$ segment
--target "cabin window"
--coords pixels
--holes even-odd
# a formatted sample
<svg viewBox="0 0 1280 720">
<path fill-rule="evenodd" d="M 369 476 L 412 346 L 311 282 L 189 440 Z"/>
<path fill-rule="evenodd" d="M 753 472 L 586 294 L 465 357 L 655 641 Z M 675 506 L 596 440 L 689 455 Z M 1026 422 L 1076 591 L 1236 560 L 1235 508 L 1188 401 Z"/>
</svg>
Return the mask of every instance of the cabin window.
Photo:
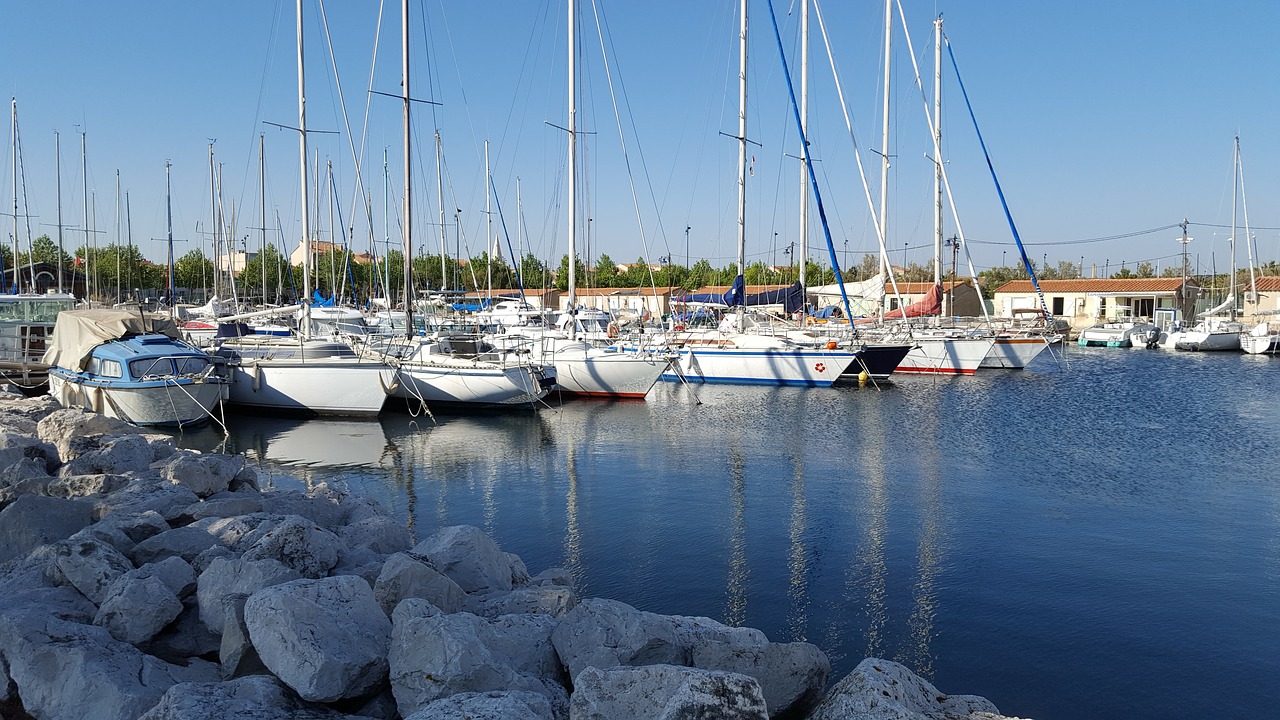
<svg viewBox="0 0 1280 720">
<path fill-rule="evenodd" d="M 176 366 L 178 375 L 196 375 L 202 373 L 209 364 L 208 359 L 197 357 L 184 357 L 174 359 Z"/>
<path fill-rule="evenodd" d="M 1054 316 L 1060 316 L 1064 315 L 1065 309 L 1065 300 L 1062 296 L 1052 297 L 1052 309 L 1051 311 Z"/>
<path fill-rule="evenodd" d="M 123 377 L 123 368 L 120 362 L 114 360 L 104 359 L 100 359 L 99 364 L 98 374 L 104 377 L 115 378 L 119 378 Z"/>
<path fill-rule="evenodd" d="M 172 374 L 172 365 L 169 358 L 166 357 L 162 358 L 143 358 L 132 361 L 129 366 L 131 376 L 135 378 L 143 378 L 148 376 L 167 375 Z"/>
</svg>

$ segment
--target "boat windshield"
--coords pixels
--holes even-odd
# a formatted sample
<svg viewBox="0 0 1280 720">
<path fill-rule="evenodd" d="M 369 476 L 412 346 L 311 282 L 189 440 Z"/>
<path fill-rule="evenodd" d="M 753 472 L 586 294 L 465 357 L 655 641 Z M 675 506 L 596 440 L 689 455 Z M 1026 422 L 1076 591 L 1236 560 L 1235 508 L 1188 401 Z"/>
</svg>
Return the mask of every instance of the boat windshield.
<svg viewBox="0 0 1280 720">
<path fill-rule="evenodd" d="M 43 323 L 54 324 L 60 311 L 74 309 L 75 303 L 74 299 L 11 299 L 0 302 L 0 322 Z"/>
</svg>

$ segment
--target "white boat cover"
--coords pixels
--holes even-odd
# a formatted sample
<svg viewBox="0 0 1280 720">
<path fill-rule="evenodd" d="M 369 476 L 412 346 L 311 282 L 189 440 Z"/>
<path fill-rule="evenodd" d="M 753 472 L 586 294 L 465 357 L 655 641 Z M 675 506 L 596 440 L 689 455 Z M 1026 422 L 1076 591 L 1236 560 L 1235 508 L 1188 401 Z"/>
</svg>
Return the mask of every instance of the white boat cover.
<svg viewBox="0 0 1280 720">
<path fill-rule="evenodd" d="M 93 349 L 103 343 L 131 335 L 162 334 L 175 339 L 180 339 L 180 332 L 169 316 L 132 310 L 104 309 L 63 310 L 59 315 L 42 361 L 48 365 L 81 371 L 86 368 Z"/>
</svg>

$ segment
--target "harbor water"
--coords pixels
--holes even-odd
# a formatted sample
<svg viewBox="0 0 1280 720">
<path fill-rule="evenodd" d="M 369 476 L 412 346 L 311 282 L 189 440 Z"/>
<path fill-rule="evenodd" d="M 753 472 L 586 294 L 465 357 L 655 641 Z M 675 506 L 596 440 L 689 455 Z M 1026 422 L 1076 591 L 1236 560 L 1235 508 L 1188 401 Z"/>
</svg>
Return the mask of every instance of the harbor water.
<svg viewBox="0 0 1280 720">
<path fill-rule="evenodd" d="M 1280 659 L 1280 359 L 1245 355 L 1069 347 L 1064 359 L 1043 356 L 1024 371 L 985 370 L 965 378 L 900 377 L 892 385 L 824 389 L 658 385 L 644 402 L 554 401 L 538 412 L 430 417 L 391 412 L 376 422 L 231 418 L 228 438 L 213 428 L 182 437 L 184 446 L 248 453 L 263 482 L 283 487 L 322 482 L 376 498 L 405 517 L 418 540 L 443 525 L 470 524 L 484 529 L 535 572 L 557 565 L 572 571 L 581 595 L 613 598 L 653 612 L 704 616 L 759 628 L 775 641 L 806 640 L 830 655 L 834 682 L 867 655 L 899 660 L 948 692 L 986 695 L 1006 714 L 1037 718 L 1125 718 L 1274 717 Z"/>
</svg>

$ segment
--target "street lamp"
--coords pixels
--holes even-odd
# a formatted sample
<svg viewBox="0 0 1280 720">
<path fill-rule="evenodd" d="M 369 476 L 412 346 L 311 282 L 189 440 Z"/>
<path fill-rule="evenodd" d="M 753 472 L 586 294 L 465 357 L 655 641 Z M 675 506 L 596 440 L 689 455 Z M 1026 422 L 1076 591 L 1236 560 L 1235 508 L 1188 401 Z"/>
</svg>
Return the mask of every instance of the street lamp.
<svg viewBox="0 0 1280 720">
<path fill-rule="evenodd" d="M 689 234 L 692 226 L 686 226 L 686 267 L 691 269 L 690 259 L 689 242 Z"/>
</svg>

